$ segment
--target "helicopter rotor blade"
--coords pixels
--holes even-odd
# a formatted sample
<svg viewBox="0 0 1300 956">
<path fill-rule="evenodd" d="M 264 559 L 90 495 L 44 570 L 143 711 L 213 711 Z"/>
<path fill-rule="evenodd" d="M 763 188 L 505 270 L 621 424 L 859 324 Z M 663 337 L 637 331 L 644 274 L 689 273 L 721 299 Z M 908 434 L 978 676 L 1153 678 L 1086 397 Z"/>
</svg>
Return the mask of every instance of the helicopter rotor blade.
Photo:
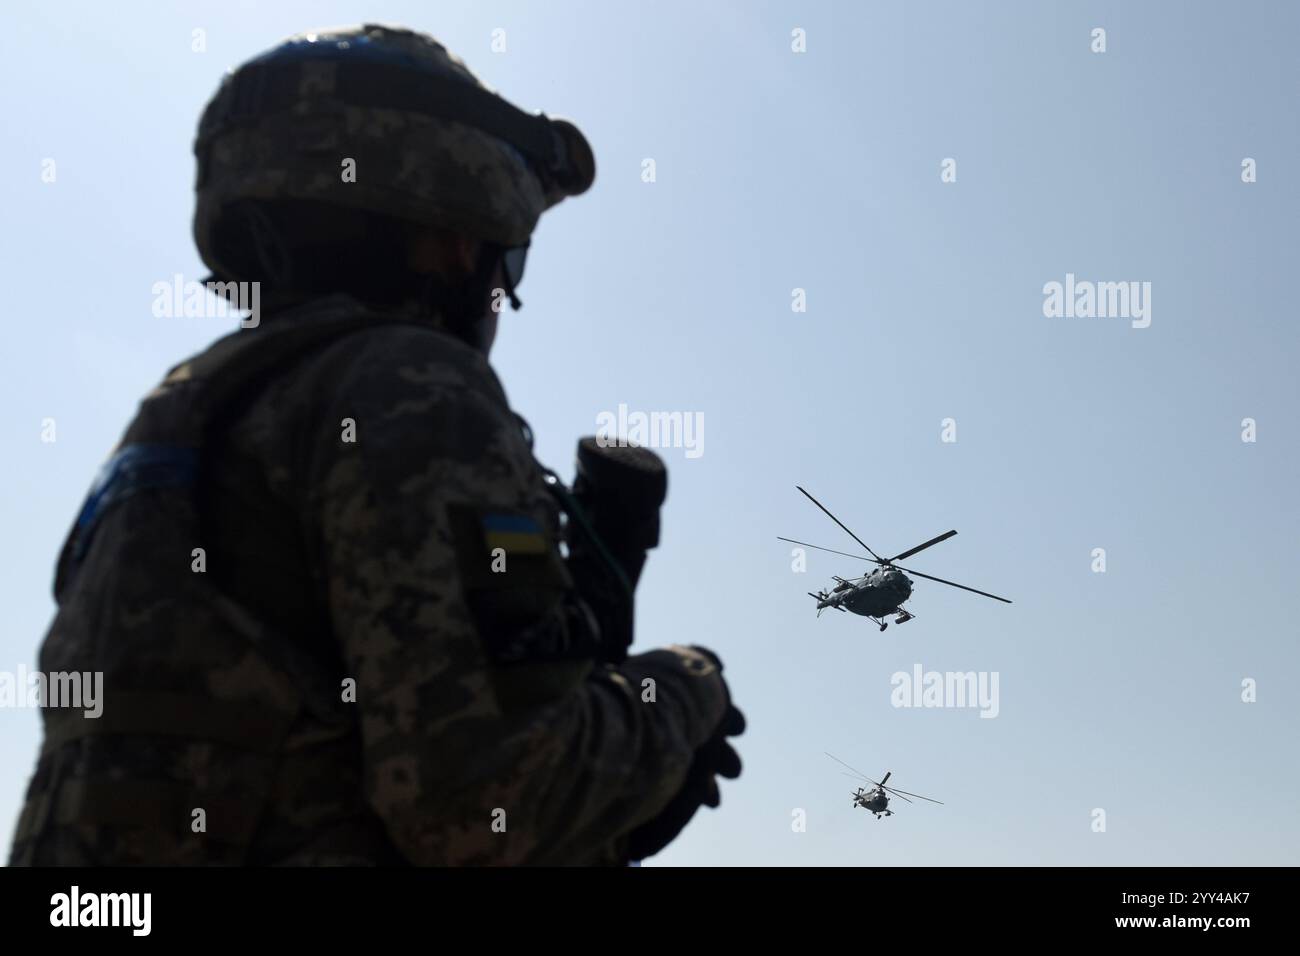
<svg viewBox="0 0 1300 956">
<path fill-rule="evenodd" d="M 838 763 L 857 774 L 860 778 L 869 782 L 874 786 L 880 786 L 876 782 L 862 773 L 828 752 L 823 752 L 829 757 Z"/>
<path fill-rule="evenodd" d="M 887 787 L 883 787 L 890 795 L 896 796 L 908 803 L 912 803 L 912 801 L 902 794 Z"/>
<path fill-rule="evenodd" d="M 891 563 L 898 560 L 907 558 L 949 538 L 957 534 L 956 530 L 951 530 L 943 534 L 887 560 Z"/>
<path fill-rule="evenodd" d="M 901 567 L 895 566 L 897 570 L 903 571 L 908 574 L 913 575 L 968 591 L 1000 601 L 1008 604 L 1013 603 L 1011 600 L 986 592 L 950 581 Z"/>
<path fill-rule="evenodd" d="M 862 556 L 849 554 L 820 546 L 812 545 L 808 543 L 799 541 L 781 536 L 777 536 L 778 539 L 806 547 L 829 552 L 846 557 L 868 562 L 883 564 L 884 562 L 878 559 L 867 558 Z"/>
<path fill-rule="evenodd" d="M 908 795 L 909 796 L 943 805 L 943 802 L 919 795 L 907 792 L 893 790 L 892 788 L 885 787 L 886 790 L 906 800 Z M 907 796 L 903 796 L 906 792 Z"/>
<path fill-rule="evenodd" d="M 847 533 L 861 546 L 878 561 L 884 561 L 877 554 L 840 521 L 809 493 L 800 486 L 796 486 L 799 491 L 803 494 Z"/>
</svg>

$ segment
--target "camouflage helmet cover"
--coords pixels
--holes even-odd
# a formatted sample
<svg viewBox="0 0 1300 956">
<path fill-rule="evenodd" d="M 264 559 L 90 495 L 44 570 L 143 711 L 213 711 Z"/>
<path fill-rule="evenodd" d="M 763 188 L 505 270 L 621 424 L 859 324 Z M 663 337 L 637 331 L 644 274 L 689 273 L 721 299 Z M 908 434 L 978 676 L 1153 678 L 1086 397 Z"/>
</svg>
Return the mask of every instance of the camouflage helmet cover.
<svg viewBox="0 0 1300 956">
<path fill-rule="evenodd" d="M 430 36 L 407 30 L 370 25 L 298 34 L 227 75 L 205 111 L 195 144 L 198 173 L 194 236 L 203 261 L 216 273 L 228 275 L 215 242 L 216 225 L 223 211 L 239 200 L 305 200 L 383 214 L 511 247 L 526 243 L 542 212 L 568 196 L 584 192 L 594 179 L 594 159 L 583 135 L 566 121 L 522 113 L 490 92 L 461 61 Z M 526 153 L 509 139 L 518 130 L 533 148 Z M 343 181 L 347 159 L 355 161 L 355 180 Z M 441 104 L 435 112 L 427 108 L 430 97 Z"/>
</svg>

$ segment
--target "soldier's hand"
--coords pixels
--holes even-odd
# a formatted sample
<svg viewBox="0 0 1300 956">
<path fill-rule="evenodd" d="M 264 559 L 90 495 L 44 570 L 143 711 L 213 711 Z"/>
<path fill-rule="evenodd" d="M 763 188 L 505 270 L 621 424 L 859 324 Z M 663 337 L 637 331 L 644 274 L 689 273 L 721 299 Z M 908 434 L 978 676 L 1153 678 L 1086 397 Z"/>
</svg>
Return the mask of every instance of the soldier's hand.
<svg viewBox="0 0 1300 956">
<path fill-rule="evenodd" d="M 742 734 L 746 726 L 743 715 L 731 702 L 729 692 L 721 676 L 722 664 L 715 654 L 703 648 L 672 648 L 685 659 L 689 670 L 716 678 L 724 704 L 720 718 L 695 752 L 683 786 L 659 815 L 644 824 L 629 835 L 628 859 L 641 860 L 662 850 L 680 833 L 701 806 L 715 808 L 721 803 L 717 777 L 733 779 L 741 774 L 741 760 L 726 738 Z"/>
</svg>

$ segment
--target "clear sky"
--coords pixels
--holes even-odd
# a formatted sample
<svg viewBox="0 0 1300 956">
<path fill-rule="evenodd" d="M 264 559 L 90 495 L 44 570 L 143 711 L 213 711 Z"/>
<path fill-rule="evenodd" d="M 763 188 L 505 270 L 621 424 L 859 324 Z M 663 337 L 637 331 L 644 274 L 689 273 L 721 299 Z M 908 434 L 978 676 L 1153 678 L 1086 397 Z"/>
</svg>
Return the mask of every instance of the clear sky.
<svg viewBox="0 0 1300 956">
<path fill-rule="evenodd" d="M 746 773 L 656 861 L 668 864 L 1295 864 L 1299 861 L 1297 455 L 1297 36 L 1300 8 L 1288 3 L 570 3 L 223 3 L 23 3 L 8 10 L 0 67 L 7 337 L 0 359 L 6 468 L 0 482 L 0 670 L 31 665 L 54 608 L 49 590 L 57 550 L 94 473 L 141 398 L 171 364 L 234 326 L 227 320 L 153 317 L 152 283 L 204 275 L 191 239 L 194 127 L 222 72 L 301 29 L 371 20 L 430 31 L 517 104 L 576 119 L 598 155 L 596 187 L 548 214 L 535 236 L 519 313 L 506 313 L 493 359 L 515 407 L 535 426 L 540 457 L 569 475 L 574 441 L 614 409 L 703 413 L 703 455 L 664 450 L 672 473 L 662 543 L 641 582 L 638 646 L 699 642 L 719 652 L 751 730 L 739 741 Z M 878 552 L 894 554 L 952 527 L 961 534 L 905 564 L 1015 599 L 1011 606 L 918 580 L 911 622 L 881 634 L 863 617 L 815 613 L 805 592 L 864 570 L 862 563 L 814 552 L 800 574 L 779 534 L 855 552 L 854 543 L 794 490 L 805 485 Z M 923 670 L 997 672 L 1000 712 L 891 706 L 891 674 Z M 1149 328 L 1118 318 L 1045 318 L 1043 285 L 1078 280 L 1151 282 Z M 40 738 L 36 712 L 0 709 L 0 820 L 7 841 Z M 849 807 L 852 785 L 822 751 L 946 804 L 903 805 L 885 822 Z M 1245 157 L 1257 161 L 1257 183 L 1241 182 Z M 956 159 L 957 182 L 940 181 L 944 159 Z M 792 290 L 806 289 L 807 312 L 792 312 Z M 806 53 L 791 52 L 793 29 L 806 30 Z M 1256 420 L 1257 441 L 1242 442 L 1242 419 Z M 206 30 L 206 53 L 191 52 L 194 29 Z M 491 52 L 493 29 L 505 29 L 506 52 Z M 1106 52 L 1091 52 L 1096 27 L 1106 29 Z M 41 181 L 43 160 L 55 159 L 56 182 Z M 1093 549 L 1105 548 L 1106 572 L 1093 572 Z M 1256 680 L 1256 702 L 1242 702 L 1244 679 Z M 941 421 L 951 418 L 957 441 L 941 442 Z"/>
</svg>

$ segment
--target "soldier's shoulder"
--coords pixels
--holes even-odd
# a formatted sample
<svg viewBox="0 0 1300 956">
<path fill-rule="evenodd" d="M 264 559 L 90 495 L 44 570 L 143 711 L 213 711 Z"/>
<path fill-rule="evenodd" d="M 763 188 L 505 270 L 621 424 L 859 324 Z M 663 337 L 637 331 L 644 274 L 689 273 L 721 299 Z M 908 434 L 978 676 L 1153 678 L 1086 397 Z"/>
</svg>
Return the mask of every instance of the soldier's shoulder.
<svg viewBox="0 0 1300 956">
<path fill-rule="evenodd" d="M 325 392 L 334 396 L 352 395 L 372 400 L 437 392 L 444 400 L 477 396 L 505 403 L 505 396 L 499 381 L 483 355 L 455 337 L 430 325 L 378 321 L 350 329 L 306 357 L 293 376 L 294 386 Z"/>
<path fill-rule="evenodd" d="M 359 436 L 355 444 L 369 455 L 383 455 L 385 448 L 412 455 L 422 442 L 440 447 L 461 442 L 468 433 L 487 435 L 511 428 L 513 417 L 500 382 L 482 354 L 432 325 L 386 321 L 366 322 L 363 315 L 356 324 L 347 321 L 340 330 L 317 339 L 287 362 L 276 362 L 275 371 L 236 418 L 228 435 L 235 446 L 271 463 L 273 472 L 285 479 L 304 472 L 324 447 Z"/>
</svg>

